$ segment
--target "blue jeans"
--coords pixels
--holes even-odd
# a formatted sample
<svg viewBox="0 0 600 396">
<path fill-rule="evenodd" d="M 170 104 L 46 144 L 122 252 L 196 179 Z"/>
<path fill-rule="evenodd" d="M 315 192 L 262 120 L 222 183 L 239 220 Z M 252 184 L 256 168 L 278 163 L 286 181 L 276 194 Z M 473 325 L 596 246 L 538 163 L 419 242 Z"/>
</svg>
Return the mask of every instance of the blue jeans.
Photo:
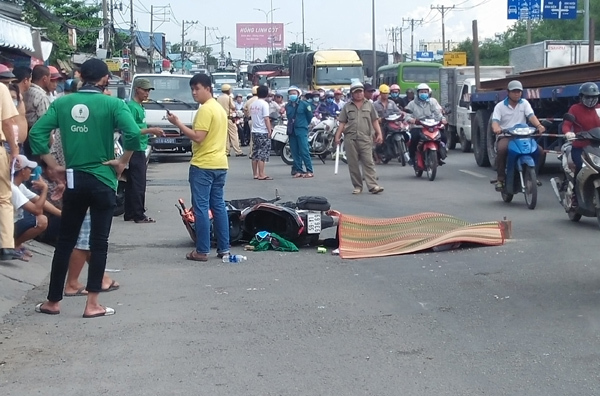
<svg viewBox="0 0 600 396">
<path fill-rule="evenodd" d="M 304 173 L 304 167 L 306 167 L 306 172 L 313 173 L 312 161 L 310 156 L 308 140 L 308 132 L 305 130 L 294 129 L 294 135 L 289 136 L 290 150 L 294 161 L 293 168 L 294 173 Z"/>
<path fill-rule="evenodd" d="M 196 252 L 207 255 L 210 251 L 210 230 L 211 226 L 209 216 L 209 209 L 212 211 L 214 231 L 217 241 L 217 253 L 223 253 L 228 252 L 230 247 L 229 232 L 229 221 L 224 199 L 224 187 L 228 170 L 220 170 L 202 169 L 192 165 L 189 170 L 189 180 L 192 197 L 192 202 L 195 219 L 195 227 L 197 239 L 196 244 Z"/>
<path fill-rule="evenodd" d="M 576 177 L 578 173 L 581 169 L 583 164 L 582 156 L 583 150 L 583 148 L 579 148 L 573 147 L 571 149 L 571 157 L 574 164 L 576 165 L 575 176 Z"/>
</svg>

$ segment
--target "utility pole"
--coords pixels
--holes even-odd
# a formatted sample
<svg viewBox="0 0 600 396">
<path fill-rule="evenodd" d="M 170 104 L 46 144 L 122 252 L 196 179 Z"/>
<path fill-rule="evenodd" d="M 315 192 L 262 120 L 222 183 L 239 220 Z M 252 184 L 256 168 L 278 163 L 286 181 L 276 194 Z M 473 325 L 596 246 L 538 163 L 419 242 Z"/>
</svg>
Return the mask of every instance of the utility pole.
<svg viewBox="0 0 600 396">
<path fill-rule="evenodd" d="M 114 41 L 113 37 L 114 29 L 114 9 L 113 0 L 110 0 L 110 5 L 109 3 L 110 11 L 110 25 L 109 23 L 110 29 L 110 30 L 109 50 L 111 54 L 112 55 L 114 51 Z"/>
<path fill-rule="evenodd" d="M 304 52 L 306 47 L 305 42 L 305 19 L 304 4 L 304 0 L 302 0 L 302 38 L 303 52 Z"/>
<path fill-rule="evenodd" d="M 181 74 L 185 74 L 185 34 L 187 29 L 185 27 L 186 23 L 189 25 L 188 30 L 192 26 L 198 23 L 198 21 L 190 21 L 182 20 L 181 22 L 182 26 L 181 45 L 181 50 L 180 52 L 182 65 L 181 70 Z"/>
<path fill-rule="evenodd" d="M 454 5 L 450 7 L 449 7 L 442 5 L 435 6 L 431 5 L 431 10 L 435 9 L 439 11 L 440 11 L 441 15 L 442 29 L 442 50 L 444 53 L 446 49 L 445 44 L 445 14 L 449 11 L 455 8 L 455 6 Z"/>
<path fill-rule="evenodd" d="M 414 27 L 415 23 L 422 23 L 423 19 L 416 20 L 413 18 L 407 19 L 409 18 L 403 18 L 403 22 L 410 22 L 411 30 L 411 52 L 410 57 L 412 62 L 414 59 Z"/>
<path fill-rule="evenodd" d="M 150 14 L 151 18 L 150 25 L 150 62 L 152 66 L 152 71 L 154 71 L 154 56 L 153 58 L 154 52 L 154 32 L 153 28 L 154 16 L 154 7 L 155 6 L 151 5 L 151 10 Z"/>
<path fill-rule="evenodd" d="M 130 37 L 131 39 L 130 46 L 129 65 L 131 78 L 135 74 L 136 62 L 136 55 L 135 51 L 137 38 L 135 34 L 134 10 L 133 4 L 133 0 L 130 0 Z"/>
<path fill-rule="evenodd" d="M 222 36 L 224 37 L 217 37 L 217 40 L 219 40 L 221 48 L 220 57 L 222 59 L 226 58 L 225 57 L 224 44 L 225 40 L 229 39 L 231 37 Z"/>
<path fill-rule="evenodd" d="M 585 41 L 590 41 L 589 45 L 592 46 L 591 42 L 594 42 L 594 38 L 590 38 L 589 34 L 590 32 L 590 1 L 588 0 L 584 0 L 584 32 L 583 36 Z"/>
<path fill-rule="evenodd" d="M 108 50 L 109 46 L 110 38 L 110 26 L 108 16 L 108 0 L 102 0 L 103 25 L 103 41 L 102 48 Z M 108 54 L 107 52 L 107 56 L 108 58 Z"/>
</svg>

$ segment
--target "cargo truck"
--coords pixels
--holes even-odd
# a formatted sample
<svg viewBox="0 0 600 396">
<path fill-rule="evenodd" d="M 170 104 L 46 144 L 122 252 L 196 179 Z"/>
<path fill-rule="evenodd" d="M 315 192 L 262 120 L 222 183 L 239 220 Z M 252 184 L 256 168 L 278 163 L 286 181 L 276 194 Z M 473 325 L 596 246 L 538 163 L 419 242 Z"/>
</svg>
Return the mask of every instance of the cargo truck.
<svg viewBox="0 0 600 396">
<path fill-rule="evenodd" d="M 554 40 L 546 40 L 541 42 L 531 44 L 515 48 L 509 50 L 509 65 L 514 67 L 514 73 L 521 73 L 527 71 L 548 68 L 559 67 L 588 62 L 589 47 L 587 41 L 567 40 L 556 41 Z M 594 59 L 600 59 L 600 45 L 596 44 L 594 48 Z"/>
<path fill-rule="evenodd" d="M 317 89 L 321 88 L 326 90 L 335 89 L 348 89 L 353 80 L 364 81 L 363 63 L 355 50 L 320 50 L 295 54 L 290 56 L 290 82 L 292 86 L 296 86 L 304 91 Z"/>
</svg>

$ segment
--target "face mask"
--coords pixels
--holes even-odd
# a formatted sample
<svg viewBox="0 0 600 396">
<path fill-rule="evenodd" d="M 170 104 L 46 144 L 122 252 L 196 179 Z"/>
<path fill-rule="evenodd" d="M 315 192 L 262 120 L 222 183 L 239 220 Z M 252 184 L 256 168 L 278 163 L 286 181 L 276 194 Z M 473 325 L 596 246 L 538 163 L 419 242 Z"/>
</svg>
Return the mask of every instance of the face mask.
<svg viewBox="0 0 600 396">
<path fill-rule="evenodd" d="M 333 98 L 327 98 L 327 102 L 329 103 L 333 103 Z"/>
<path fill-rule="evenodd" d="M 419 99 L 423 101 L 427 101 L 429 98 L 429 94 L 425 93 L 419 93 Z"/>
<path fill-rule="evenodd" d="M 395 98 L 399 97 L 399 93 L 395 92 L 393 92 L 389 95 L 393 98 Z"/>
<path fill-rule="evenodd" d="M 290 95 L 289 96 L 289 100 L 293 102 L 297 101 L 298 99 L 298 95 L 294 94 Z"/>
<path fill-rule="evenodd" d="M 319 102 L 319 98 L 318 97 L 314 97 L 316 98 L 313 98 L 313 102 L 319 103 L 317 102 Z"/>
<path fill-rule="evenodd" d="M 13 102 L 16 108 L 19 104 L 19 101 L 17 99 L 13 99 Z"/>
</svg>

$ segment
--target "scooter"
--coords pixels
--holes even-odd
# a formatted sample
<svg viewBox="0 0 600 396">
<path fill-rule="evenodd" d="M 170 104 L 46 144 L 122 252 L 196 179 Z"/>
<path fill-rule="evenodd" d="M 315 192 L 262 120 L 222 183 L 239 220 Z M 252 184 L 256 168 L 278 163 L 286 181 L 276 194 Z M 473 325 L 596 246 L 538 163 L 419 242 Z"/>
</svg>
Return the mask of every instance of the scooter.
<svg viewBox="0 0 600 396">
<path fill-rule="evenodd" d="M 410 158 L 407 149 L 407 145 L 410 140 L 409 124 L 404 121 L 404 114 L 392 114 L 384 119 L 384 126 L 383 124 L 385 138 L 383 144 L 379 145 L 375 152 L 381 155 L 382 162 L 386 164 L 392 159 L 396 158 L 404 167 Z"/>
<path fill-rule="evenodd" d="M 551 184 L 556 195 L 571 221 L 576 222 L 580 220 L 582 216 L 591 217 L 596 217 L 600 227 L 600 128 L 595 128 L 589 131 L 580 132 L 576 136 L 576 140 L 586 140 L 591 143 L 584 148 L 582 156 L 583 166 L 577 175 L 575 184 L 575 166 L 571 159 L 572 141 L 564 144 L 558 158 L 562 161 L 563 175 L 551 179 Z M 576 123 L 575 117 L 570 114 L 564 114 L 563 119 Z M 572 194 L 576 194 L 578 206 L 572 207 Z"/>
<path fill-rule="evenodd" d="M 419 119 L 417 123 L 423 127 L 420 131 L 420 136 L 415 137 L 419 139 L 419 141 L 416 152 L 416 160 L 414 165 L 415 175 L 420 178 L 425 170 L 429 180 L 434 182 L 437 172 L 437 168 L 440 163 L 439 161 L 446 158 L 446 150 L 441 140 L 441 130 L 444 126 L 441 120 L 439 121 L 429 118 Z"/>
<path fill-rule="evenodd" d="M 523 124 L 518 124 L 511 128 L 502 130 L 502 133 L 509 136 L 504 138 L 510 139 L 508 146 L 508 152 L 506 166 L 506 179 L 504 184 L 504 188 L 500 191 L 503 201 L 507 203 L 511 202 L 515 194 L 523 192 L 528 209 L 534 210 L 537 202 L 537 181 L 536 166 L 539 160 L 540 154 L 536 140 L 532 136 L 536 134 L 536 129 Z M 498 180 L 492 180 L 491 183 L 496 183 Z"/>
</svg>

